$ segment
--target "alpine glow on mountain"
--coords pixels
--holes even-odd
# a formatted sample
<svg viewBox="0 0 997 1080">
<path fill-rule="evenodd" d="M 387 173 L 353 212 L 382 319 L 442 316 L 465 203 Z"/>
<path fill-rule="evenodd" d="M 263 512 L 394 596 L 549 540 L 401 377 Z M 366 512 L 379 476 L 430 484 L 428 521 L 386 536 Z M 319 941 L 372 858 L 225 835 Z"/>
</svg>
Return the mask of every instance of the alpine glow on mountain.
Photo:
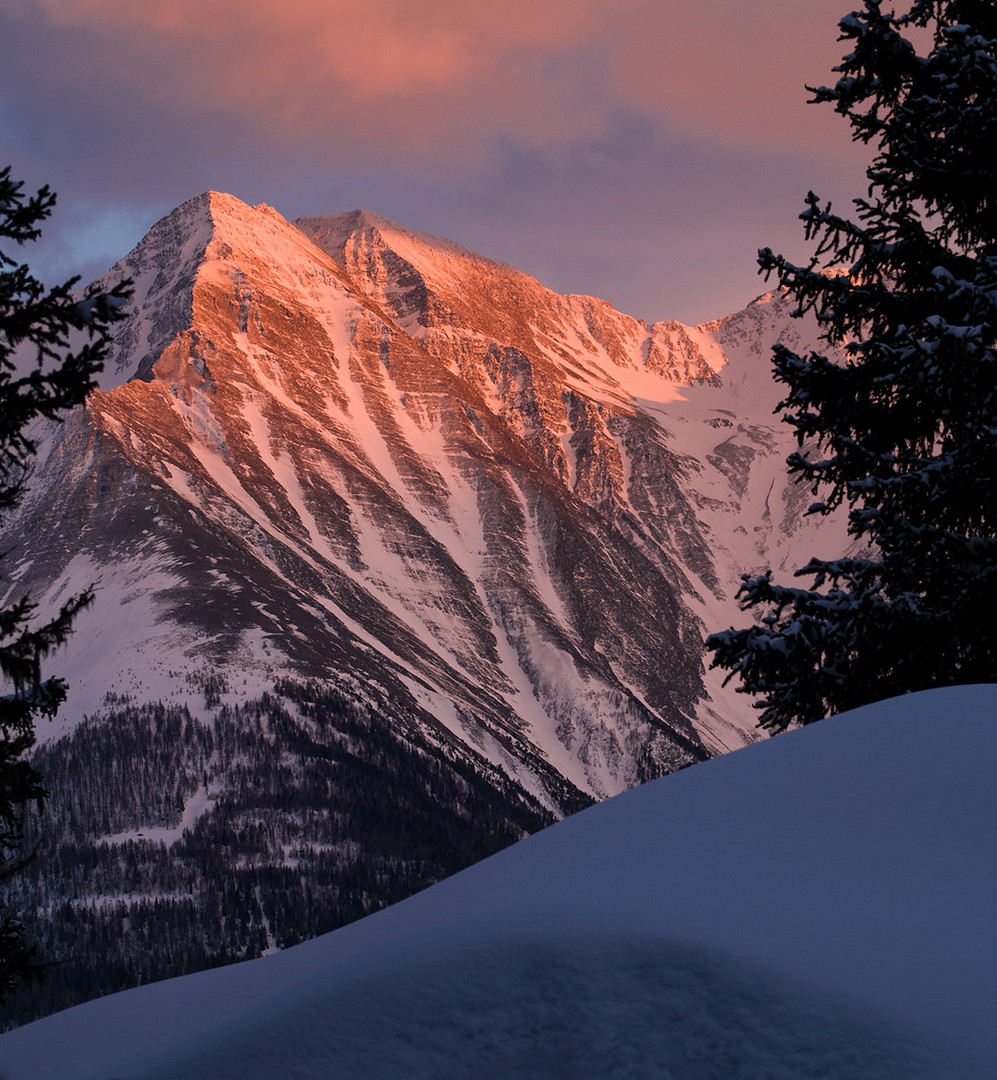
<svg viewBox="0 0 997 1080">
<path fill-rule="evenodd" d="M 43 774 L 65 786 L 45 843 L 71 842 L 75 896 L 64 902 L 54 881 L 24 881 L 96 928 L 113 900 L 132 922 L 168 894 L 197 928 L 220 890 L 242 914 L 186 964 L 205 965 L 277 948 L 393 898 L 420 843 L 400 847 L 387 817 L 378 827 L 390 897 L 359 870 L 341 914 L 307 899 L 320 861 L 330 895 L 345 896 L 341 867 L 373 857 L 365 791 L 380 790 L 378 812 L 415 823 L 412 755 L 435 768 L 422 832 L 445 861 L 413 870 L 412 889 L 588 803 L 756 739 L 750 707 L 704 670 L 703 634 L 736 618 L 732 594 L 741 571 L 801 563 L 825 538 L 801 515 L 808 498 L 784 478 L 788 436 L 771 414 L 779 395 L 769 373 L 768 350 L 777 339 L 799 349 L 817 336 L 778 293 L 763 295 L 742 312 L 698 327 L 633 319 L 594 297 L 558 295 L 511 267 L 363 211 L 289 223 L 271 208 L 208 192 L 167 215 L 105 279 L 135 278 L 134 313 L 116 329 L 116 352 L 89 402 L 47 433 L 28 497 L 3 533 L 17 596 L 28 590 L 45 606 L 96 582 L 96 604 L 81 616 L 59 670 L 72 685 L 68 706 L 43 736 Z M 312 911 L 301 926 L 273 907 L 271 872 Z M 124 852 L 142 868 L 137 890 L 114 861 Z M 197 865 L 224 845 L 210 890 Z M 446 839 L 438 814 L 468 833 Z"/>
</svg>

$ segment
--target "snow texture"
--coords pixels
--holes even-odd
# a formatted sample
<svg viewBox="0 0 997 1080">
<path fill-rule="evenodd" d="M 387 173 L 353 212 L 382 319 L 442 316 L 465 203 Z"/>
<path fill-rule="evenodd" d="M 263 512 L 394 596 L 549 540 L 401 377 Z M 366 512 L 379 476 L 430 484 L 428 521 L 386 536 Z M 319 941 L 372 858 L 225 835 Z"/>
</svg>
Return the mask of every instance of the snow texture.
<svg viewBox="0 0 997 1080">
<path fill-rule="evenodd" d="M 997 752 L 997 686 L 930 691 L 869 706 L 684 770 L 587 810 L 380 914 L 278 955 L 129 991 L 72 1009 L 0 1037 L 0 1069 L 7 1080 L 225 1080 L 410 1077 L 595 1078 L 652 1076 L 674 1078 L 982 1080 L 997 1073 L 997 1034 L 991 1019 L 997 984 L 993 907 L 997 875 L 992 842 L 997 796 L 992 780 Z"/>
</svg>

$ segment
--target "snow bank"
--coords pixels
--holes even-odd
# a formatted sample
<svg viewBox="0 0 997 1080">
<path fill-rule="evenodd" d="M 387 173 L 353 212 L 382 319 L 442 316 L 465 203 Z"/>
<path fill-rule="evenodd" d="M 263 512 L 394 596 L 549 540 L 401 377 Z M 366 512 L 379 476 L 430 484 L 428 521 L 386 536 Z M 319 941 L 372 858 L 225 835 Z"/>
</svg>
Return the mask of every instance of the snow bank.
<svg viewBox="0 0 997 1080">
<path fill-rule="evenodd" d="M 9 1080 L 106 1080 L 117 1078 L 520 1077 L 668 1076 L 690 1080 L 724 1077 L 978 1080 L 997 1074 L 997 1034 L 991 1021 L 997 993 L 997 937 L 994 933 L 997 687 L 969 687 L 912 695 L 865 708 L 699 765 L 596 806 L 382 913 L 274 957 L 142 988 L 82 1006 L 0 1037 L 0 1072 Z"/>
</svg>

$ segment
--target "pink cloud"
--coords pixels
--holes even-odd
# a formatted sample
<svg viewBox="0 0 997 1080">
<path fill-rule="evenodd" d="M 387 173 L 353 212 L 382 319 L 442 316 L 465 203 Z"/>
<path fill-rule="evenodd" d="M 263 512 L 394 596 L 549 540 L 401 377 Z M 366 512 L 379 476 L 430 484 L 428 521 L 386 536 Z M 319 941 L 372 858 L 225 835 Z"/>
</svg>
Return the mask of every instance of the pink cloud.
<svg viewBox="0 0 997 1080">
<path fill-rule="evenodd" d="M 745 2 L 741 0 L 715 0 L 698 4 L 682 0 L 643 8 L 640 20 L 622 20 L 614 25 L 607 51 L 613 60 L 614 94 L 638 107 L 667 119 L 673 126 L 690 131 L 706 131 L 724 142 L 769 149 L 826 148 L 829 131 L 842 129 L 832 110 L 808 107 L 805 86 L 833 82 L 832 67 L 841 61 L 843 47 L 837 40 L 837 21 L 849 10 L 842 0 L 809 0 L 805 3 Z"/>
<path fill-rule="evenodd" d="M 277 206 L 288 217 L 368 206 L 413 227 L 448 235 L 537 274 L 558 290 L 591 292 L 644 317 L 706 318 L 734 308 L 759 291 L 753 252 L 764 243 L 803 259 L 799 211 L 808 186 L 841 205 L 863 188 L 864 151 L 851 148 L 845 123 L 828 109 L 806 106 L 803 83 L 826 81 L 841 52 L 835 26 L 850 0 L 488 0 L 479 5 L 449 0 L 190 0 L 0 0 L 0 74 L 6 110 L 0 148 L 30 184 L 51 183 L 63 198 L 52 232 L 51 278 L 70 276 L 90 256 L 97 274 L 163 212 L 195 193 L 211 187 Z"/>
<path fill-rule="evenodd" d="M 536 124 L 538 110 L 525 108 L 530 101 L 553 113 L 569 137 L 578 133 L 578 117 L 557 86 L 543 87 L 543 71 L 529 62 L 529 53 L 544 49 L 557 53 L 582 44 L 597 32 L 614 6 L 605 0 L 511 0 L 499 5 L 473 5 L 433 0 L 414 5 L 408 0 L 298 0 L 277 5 L 268 0 L 173 0 L 164 4 L 135 4 L 129 0 L 38 0 L 36 6 L 55 28 L 70 29 L 90 39 L 76 61 L 79 68 L 93 67 L 150 103 L 191 110 L 229 112 L 292 135 L 370 129 L 414 144 L 452 139 L 454 125 L 466 134 L 475 126 L 508 127 L 528 133 Z"/>
<path fill-rule="evenodd" d="M 665 124 L 722 142 L 753 142 L 784 149 L 821 142 L 823 127 L 804 106 L 804 81 L 824 81 L 838 54 L 834 28 L 842 0 L 809 0 L 805 5 L 763 0 L 505 0 L 471 5 L 461 0 L 295 0 L 182 0 L 145 4 L 123 0 L 0 0 L 0 9 L 25 11 L 78 38 L 67 79 L 106 81 L 108 92 L 176 113 L 221 115 L 293 143 L 305 139 L 342 139 L 364 159 L 448 153 L 473 159 L 484 153 L 498 134 L 527 145 L 566 144 L 598 136 L 619 108 L 638 110 Z"/>
</svg>

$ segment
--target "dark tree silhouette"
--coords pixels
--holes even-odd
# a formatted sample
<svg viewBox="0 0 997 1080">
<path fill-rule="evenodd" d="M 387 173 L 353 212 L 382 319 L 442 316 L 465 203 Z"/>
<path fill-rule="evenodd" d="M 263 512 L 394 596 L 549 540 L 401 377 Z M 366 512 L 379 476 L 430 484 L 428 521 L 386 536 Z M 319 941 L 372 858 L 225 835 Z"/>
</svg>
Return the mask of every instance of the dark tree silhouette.
<svg viewBox="0 0 997 1080">
<path fill-rule="evenodd" d="M 50 215 L 56 197 L 45 187 L 28 197 L 8 167 L 0 171 L 0 288 L 0 515 L 11 510 L 20 499 L 37 443 L 29 425 L 38 417 L 53 419 L 82 400 L 95 385 L 92 377 L 100 370 L 110 347 L 108 328 L 130 296 L 130 283 L 124 282 L 109 292 L 74 297 L 78 278 L 47 290 L 23 263 L 19 263 L 5 250 L 9 241 L 19 246 L 40 236 L 40 223 Z M 24 862 L 22 823 L 25 806 L 45 798 L 42 777 L 24 758 L 35 742 L 34 719 L 53 715 L 66 695 L 66 685 L 58 678 L 41 679 L 41 660 L 68 637 L 74 616 L 91 601 L 89 590 L 67 601 L 58 612 L 38 622 L 35 605 L 26 596 L 0 610 L 0 757 L 0 878 L 14 873 Z M 0 909 L 0 999 L 13 988 L 34 962 L 20 922 L 14 914 Z"/>
<path fill-rule="evenodd" d="M 885 13 L 879 0 L 866 0 L 864 7 L 840 20 L 841 39 L 851 44 L 834 87 L 810 88 L 817 103 L 830 103 L 851 123 L 853 139 L 874 146 L 867 197 L 855 200 L 853 218 L 840 217 L 810 192 L 801 218 L 817 249 L 809 266 L 797 266 L 765 249 L 758 261 L 797 301 L 797 314 L 816 313 L 829 353 L 801 356 L 777 345 L 774 356 L 776 377 L 790 389 L 780 406 L 801 447 L 788 460 L 789 469 L 819 497 L 809 511 L 822 516 L 847 505 L 853 552 L 832 560 L 814 559 L 796 574 L 813 580 L 807 589 L 774 584 L 770 572 L 742 578 L 741 607 L 763 611 L 757 626 L 714 634 L 707 641 L 716 665 L 741 678 L 740 690 L 759 697 L 760 725 L 776 731 L 895 694 L 956 683 L 997 680 L 997 191 L 997 7 L 989 0 L 918 0 L 900 13 Z"/>
</svg>

